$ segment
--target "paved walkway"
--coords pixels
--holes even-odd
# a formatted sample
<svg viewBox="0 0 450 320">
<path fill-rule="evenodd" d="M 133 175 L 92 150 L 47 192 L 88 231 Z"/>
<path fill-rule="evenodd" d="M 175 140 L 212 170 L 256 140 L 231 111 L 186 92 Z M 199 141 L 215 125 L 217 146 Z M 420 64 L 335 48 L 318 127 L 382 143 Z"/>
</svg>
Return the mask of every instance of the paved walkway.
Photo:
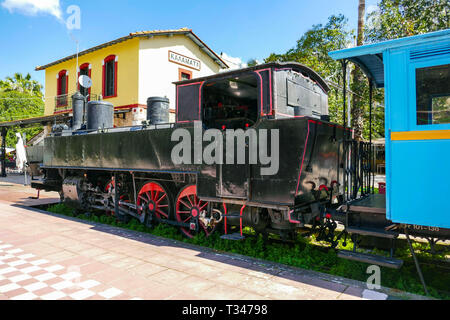
<svg viewBox="0 0 450 320">
<path fill-rule="evenodd" d="M 359 282 L 320 274 L 309 271 L 269 264 L 262 264 L 252 259 L 242 259 L 230 254 L 218 254 L 209 250 L 114 227 L 80 221 L 22 207 L 38 201 L 27 199 L 34 191 L 22 186 L 5 184 L 0 181 L 0 299 L 175 299 L 179 300 L 214 299 L 246 299 L 253 300 L 276 299 L 386 299 L 388 295 L 368 290 Z M 40 201 L 55 201 L 55 194 L 43 194 L 48 198 Z"/>
</svg>

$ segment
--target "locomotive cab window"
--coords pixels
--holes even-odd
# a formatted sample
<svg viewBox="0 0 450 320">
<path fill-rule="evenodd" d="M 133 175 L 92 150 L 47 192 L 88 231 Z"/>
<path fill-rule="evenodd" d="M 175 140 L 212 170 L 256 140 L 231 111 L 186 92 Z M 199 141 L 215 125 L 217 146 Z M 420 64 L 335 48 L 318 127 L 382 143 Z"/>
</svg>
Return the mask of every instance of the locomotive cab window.
<svg viewBox="0 0 450 320">
<path fill-rule="evenodd" d="M 446 65 L 442 65 L 416 69 L 417 123 L 419 125 L 442 124 L 450 124 L 450 64 Z"/>
<path fill-rule="evenodd" d="M 207 128 L 228 129 L 244 129 L 253 126 L 257 120 L 258 116 L 258 87 L 257 78 L 253 75 L 244 75 L 236 77 L 229 78 L 205 84 L 202 95 L 203 105 L 203 123 Z"/>
</svg>

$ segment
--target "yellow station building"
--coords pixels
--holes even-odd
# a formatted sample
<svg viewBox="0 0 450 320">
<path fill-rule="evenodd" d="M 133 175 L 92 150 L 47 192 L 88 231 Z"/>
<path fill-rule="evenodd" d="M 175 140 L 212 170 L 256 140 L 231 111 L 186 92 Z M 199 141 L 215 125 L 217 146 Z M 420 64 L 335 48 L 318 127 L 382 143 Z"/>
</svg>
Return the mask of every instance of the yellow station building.
<svg viewBox="0 0 450 320">
<path fill-rule="evenodd" d="M 175 99 L 175 87 L 172 82 L 187 79 L 211 75 L 228 68 L 227 64 L 196 35 L 188 28 L 174 30 L 162 30 L 137 32 L 83 51 L 79 52 L 77 65 L 77 55 L 75 54 L 36 68 L 36 70 L 45 70 L 45 115 L 50 115 L 62 113 L 71 113 L 71 96 L 79 90 L 91 100 L 102 100 L 112 103 L 115 108 L 115 126 L 132 125 L 141 115 L 145 118 L 145 110 L 147 103 L 147 98 L 156 96 L 170 98 L 171 121 L 174 121 Z M 88 75 L 92 80 L 92 87 L 88 90 L 79 87 L 77 79 L 81 75 Z"/>
</svg>

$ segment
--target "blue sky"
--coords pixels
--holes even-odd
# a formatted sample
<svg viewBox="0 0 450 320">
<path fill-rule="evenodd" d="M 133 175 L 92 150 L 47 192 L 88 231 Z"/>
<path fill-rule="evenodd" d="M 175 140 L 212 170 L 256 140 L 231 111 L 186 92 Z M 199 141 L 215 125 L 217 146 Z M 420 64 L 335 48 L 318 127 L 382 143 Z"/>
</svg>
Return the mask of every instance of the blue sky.
<svg viewBox="0 0 450 320">
<path fill-rule="evenodd" d="M 325 23 L 330 15 L 341 13 L 348 17 L 350 26 L 356 29 L 358 0 L 240 0 L 217 1 L 213 0 L 128 1 L 108 0 L 0 0 L 0 79 L 17 72 L 28 73 L 43 84 L 45 77 L 45 71 L 34 72 L 36 66 L 48 63 L 76 52 L 76 46 L 63 22 L 69 15 L 66 11 L 70 5 L 78 5 L 81 10 L 81 29 L 73 31 L 73 35 L 79 40 L 81 50 L 124 36 L 131 32 L 144 30 L 190 28 L 209 46 L 219 54 L 223 52 L 232 57 L 239 57 L 245 62 L 252 58 L 263 60 L 272 52 L 281 53 L 293 47 L 302 34 L 314 24 Z M 373 7 L 379 0 L 366 0 L 366 9 Z"/>
</svg>

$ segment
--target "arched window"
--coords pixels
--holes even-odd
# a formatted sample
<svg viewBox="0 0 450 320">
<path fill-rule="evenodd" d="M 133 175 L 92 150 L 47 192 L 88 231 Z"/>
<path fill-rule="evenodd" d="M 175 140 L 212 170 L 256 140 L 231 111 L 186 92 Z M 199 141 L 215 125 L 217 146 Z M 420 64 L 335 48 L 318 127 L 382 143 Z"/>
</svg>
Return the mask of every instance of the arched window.
<svg viewBox="0 0 450 320">
<path fill-rule="evenodd" d="M 103 98 L 117 97 L 117 81 L 118 57 L 115 55 L 111 55 L 104 59 L 103 64 Z"/>
<path fill-rule="evenodd" d="M 67 101 L 68 101 L 67 97 L 68 91 L 68 72 L 67 70 L 63 70 L 58 73 L 57 78 L 57 107 L 67 106 Z"/>
<path fill-rule="evenodd" d="M 78 74 L 78 79 L 81 75 L 85 75 L 90 77 L 91 79 L 91 66 L 89 63 L 85 63 L 80 66 Z M 78 85 L 78 89 L 83 96 L 85 96 L 89 95 L 88 100 L 90 100 L 91 88 L 88 89 L 81 86 L 79 82 Z"/>
</svg>

